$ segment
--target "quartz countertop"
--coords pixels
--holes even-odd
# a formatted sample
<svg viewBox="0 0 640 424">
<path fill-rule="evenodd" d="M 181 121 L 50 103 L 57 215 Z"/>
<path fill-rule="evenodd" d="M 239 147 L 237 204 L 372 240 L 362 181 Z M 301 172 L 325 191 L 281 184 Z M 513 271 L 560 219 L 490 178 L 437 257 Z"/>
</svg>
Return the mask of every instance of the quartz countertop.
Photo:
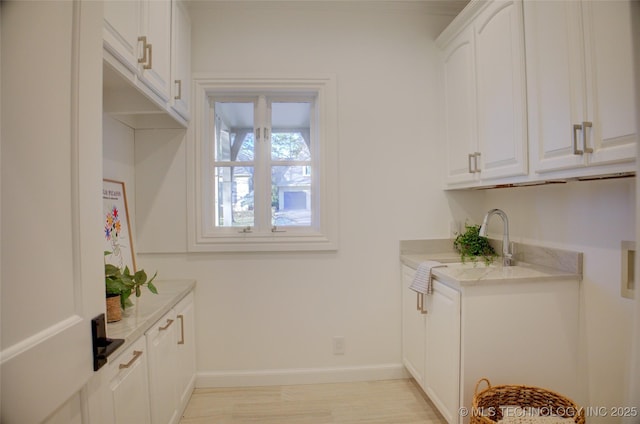
<svg viewBox="0 0 640 424">
<path fill-rule="evenodd" d="M 190 292 L 194 288 L 196 284 L 195 280 L 159 280 L 154 282 L 159 294 L 153 294 L 144 287 L 140 297 L 131 296 L 134 307 L 128 307 L 123 311 L 122 320 L 107 324 L 107 337 L 113 339 L 125 339 L 124 343 L 117 351 L 121 351 L 125 349 L 141 336 L 157 321 Z"/>
<path fill-rule="evenodd" d="M 494 283 L 533 282 L 554 281 L 568 279 L 582 280 L 582 253 L 544 247 L 522 244 L 515 244 L 514 249 L 516 262 L 514 266 L 503 267 L 501 263 L 501 258 L 497 258 L 493 265 L 487 267 L 481 260 L 476 263 L 468 262 L 462 265 L 459 254 L 452 250 L 453 240 L 427 240 L 401 242 L 401 249 L 400 259 L 403 264 L 415 270 L 422 261 L 438 261 L 448 266 L 433 268 L 432 273 L 436 279 L 455 288 L 471 285 Z"/>
</svg>

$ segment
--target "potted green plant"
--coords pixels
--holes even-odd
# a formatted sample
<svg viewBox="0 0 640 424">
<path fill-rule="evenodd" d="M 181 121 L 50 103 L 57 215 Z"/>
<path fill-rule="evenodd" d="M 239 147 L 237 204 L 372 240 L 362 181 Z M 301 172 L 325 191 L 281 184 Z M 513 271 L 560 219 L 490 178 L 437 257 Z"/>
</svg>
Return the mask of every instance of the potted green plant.
<svg viewBox="0 0 640 424">
<path fill-rule="evenodd" d="M 496 252 L 490 244 L 488 238 L 479 235 L 480 225 L 469 225 L 465 223 L 465 232 L 458 234 L 454 240 L 454 247 L 456 251 L 460 253 L 461 262 L 464 263 L 468 260 L 470 260 L 475 264 L 481 256 L 487 266 L 494 262 L 497 256 Z"/>
<path fill-rule="evenodd" d="M 118 321 L 121 317 L 121 311 L 134 304 L 131 301 L 130 296 L 135 293 L 135 297 L 141 297 L 142 287 L 146 286 L 151 293 L 158 294 L 157 289 L 153 283 L 157 275 L 157 271 L 149 281 L 145 271 L 141 269 L 132 274 L 127 266 L 122 269 L 105 261 L 105 286 L 107 301 L 107 318 L 108 322 Z M 104 251 L 105 256 L 112 253 L 108 251 Z"/>
</svg>

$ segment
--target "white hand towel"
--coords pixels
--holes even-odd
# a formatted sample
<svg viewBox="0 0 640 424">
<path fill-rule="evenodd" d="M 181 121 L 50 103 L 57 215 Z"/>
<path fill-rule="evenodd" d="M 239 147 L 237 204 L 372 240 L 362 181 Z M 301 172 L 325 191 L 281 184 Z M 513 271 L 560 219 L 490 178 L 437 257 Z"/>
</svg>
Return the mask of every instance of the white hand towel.
<svg viewBox="0 0 640 424">
<path fill-rule="evenodd" d="M 432 268 L 444 267 L 448 266 L 436 261 L 426 261 L 420 263 L 417 268 L 415 276 L 409 288 L 419 293 L 431 295 L 433 293 L 432 278 Z"/>
</svg>

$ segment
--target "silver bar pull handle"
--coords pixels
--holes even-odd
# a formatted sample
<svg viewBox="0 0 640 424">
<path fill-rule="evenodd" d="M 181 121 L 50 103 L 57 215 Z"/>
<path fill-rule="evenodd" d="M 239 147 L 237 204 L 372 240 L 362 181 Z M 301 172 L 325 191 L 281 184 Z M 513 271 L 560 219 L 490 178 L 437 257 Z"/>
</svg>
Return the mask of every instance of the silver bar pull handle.
<svg viewBox="0 0 640 424">
<path fill-rule="evenodd" d="M 481 170 L 478 165 L 478 158 L 480 157 L 481 153 L 479 152 L 475 152 L 474 155 L 474 172 L 477 173 L 481 172 Z"/>
<path fill-rule="evenodd" d="M 256 143 L 259 142 L 260 138 L 261 130 L 260 128 L 256 128 L 255 131 L 255 141 Z"/>
<path fill-rule="evenodd" d="M 182 81 L 180 80 L 174 80 L 175 84 L 177 84 L 178 90 L 178 94 L 175 96 L 174 97 L 175 100 L 179 100 L 181 99 L 182 85 Z"/>
<path fill-rule="evenodd" d="M 580 124 L 574 124 L 573 127 L 573 145 L 574 151 L 573 149 L 573 154 L 578 155 L 583 155 L 584 152 L 582 150 L 578 149 L 577 132 L 578 130 L 582 130 L 582 125 Z"/>
<path fill-rule="evenodd" d="M 142 351 L 138 351 L 134 350 L 133 353 L 133 357 L 130 361 L 125 364 L 119 364 L 119 369 L 125 369 L 131 367 L 133 364 L 143 353 Z"/>
<path fill-rule="evenodd" d="M 177 315 L 177 317 L 180 321 L 181 337 L 181 339 L 176 343 L 180 345 L 185 344 L 184 324 L 184 316 L 181 314 Z"/>
<path fill-rule="evenodd" d="M 420 311 L 422 310 L 421 299 L 421 294 L 416 292 L 417 300 L 416 310 Z"/>
<path fill-rule="evenodd" d="M 145 69 L 151 69 L 152 67 L 152 44 L 150 43 L 147 45 L 148 49 L 148 64 L 146 64 L 142 67 Z"/>
<path fill-rule="evenodd" d="M 170 327 L 174 321 L 173 319 L 167 319 L 166 324 L 167 325 L 158 327 L 158 330 L 161 331 L 167 330 Z"/>
<path fill-rule="evenodd" d="M 468 169 L 469 173 L 473 173 L 475 172 L 472 168 L 472 159 L 474 158 L 474 154 L 468 154 Z"/>
<path fill-rule="evenodd" d="M 427 314 L 428 312 L 424 307 L 424 295 L 425 294 L 421 293 L 418 295 L 422 298 L 420 311 L 422 315 L 423 314 Z"/>
<path fill-rule="evenodd" d="M 588 147 L 587 146 L 587 128 L 592 128 L 592 122 L 586 121 L 587 122 L 582 122 L 582 137 L 583 151 L 586 153 L 593 153 L 593 149 Z"/>
<path fill-rule="evenodd" d="M 138 58 L 138 63 L 142 63 L 146 64 L 147 60 L 147 37 L 145 36 L 139 36 L 138 38 L 138 42 L 142 42 L 142 50 L 143 54 L 142 58 Z"/>
</svg>

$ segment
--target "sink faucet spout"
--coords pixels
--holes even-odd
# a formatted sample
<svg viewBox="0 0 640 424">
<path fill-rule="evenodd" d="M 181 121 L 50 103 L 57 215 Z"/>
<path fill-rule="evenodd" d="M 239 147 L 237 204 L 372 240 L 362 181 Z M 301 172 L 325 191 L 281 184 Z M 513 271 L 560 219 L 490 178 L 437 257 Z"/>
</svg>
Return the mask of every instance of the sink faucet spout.
<svg viewBox="0 0 640 424">
<path fill-rule="evenodd" d="M 502 248 L 503 258 L 503 266 L 509 266 L 513 265 L 513 261 L 509 238 L 509 231 L 508 218 L 505 212 L 499 209 L 492 209 L 487 212 L 484 218 L 483 222 L 479 231 L 479 235 L 486 238 L 487 232 L 487 225 L 489 220 L 491 216 L 496 215 L 500 216 L 502 218 L 504 226 L 503 229 L 503 244 Z"/>
</svg>

